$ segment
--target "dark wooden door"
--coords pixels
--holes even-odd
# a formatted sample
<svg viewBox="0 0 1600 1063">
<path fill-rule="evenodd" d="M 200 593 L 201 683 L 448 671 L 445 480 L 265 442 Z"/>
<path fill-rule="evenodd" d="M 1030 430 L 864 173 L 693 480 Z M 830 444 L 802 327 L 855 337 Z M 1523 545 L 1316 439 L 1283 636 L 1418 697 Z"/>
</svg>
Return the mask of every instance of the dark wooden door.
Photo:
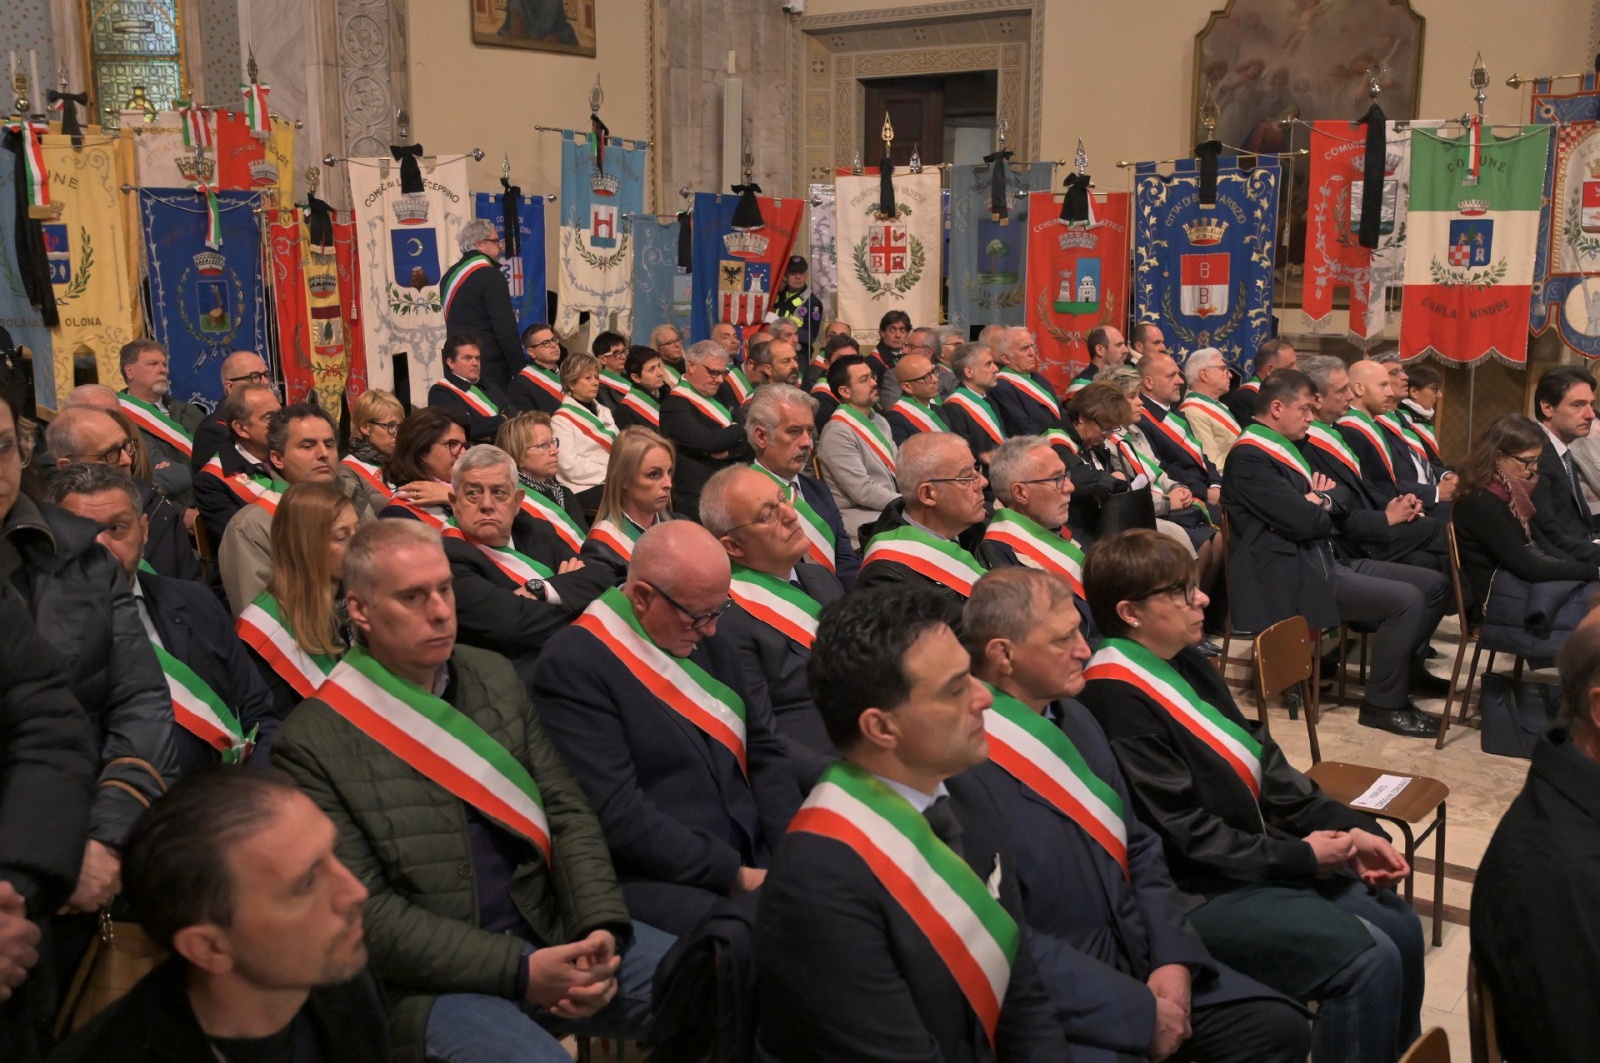
<svg viewBox="0 0 1600 1063">
<path fill-rule="evenodd" d="M 886 111 L 894 130 L 892 158 L 897 167 L 905 167 L 915 149 L 924 165 L 930 166 L 943 163 L 944 131 L 944 88 L 941 78 L 904 78 L 864 81 L 865 99 L 863 161 L 867 166 L 876 165 L 883 156 L 882 128 Z"/>
</svg>

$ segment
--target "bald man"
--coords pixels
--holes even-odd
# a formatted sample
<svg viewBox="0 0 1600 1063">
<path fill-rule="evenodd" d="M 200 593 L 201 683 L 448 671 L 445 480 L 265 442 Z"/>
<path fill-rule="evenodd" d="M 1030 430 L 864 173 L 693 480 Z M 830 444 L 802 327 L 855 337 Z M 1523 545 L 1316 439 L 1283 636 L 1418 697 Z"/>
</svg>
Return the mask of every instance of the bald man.
<svg viewBox="0 0 1600 1063">
<path fill-rule="evenodd" d="M 627 581 L 594 601 L 574 624 L 551 638 L 534 674 L 533 693 L 541 717 L 598 815 L 633 917 L 681 936 L 692 932 L 719 899 L 760 887 L 772 852 L 800 803 L 800 792 L 766 697 L 747 683 L 731 645 L 714 638 L 722 614 L 730 607 L 731 567 L 725 548 L 704 528 L 687 521 L 673 521 L 648 529 L 635 543 Z"/>
<path fill-rule="evenodd" d="M 934 362 L 927 354 L 904 354 L 892 372 L 902 389 L 899 398 L 884 408 L 884 417 L 889 425 L 893 442 L 898 447 L 913 435 L 925 432 L 944 432 L 949 430 L 940 407 L 940 379 Z"/>
<path fill-rule="evenodd" d="M 1447 473 L 1438 478 L 1426 461 L 1417 459 L 1392 412 L 1399 402 L 1388 367 L 1373 360 L 1361 360 L 1352 364 L 1348 371 L 1352 394 L 1351 408 L 1337 423 L 1338 430 L 1358 458 L 1378 501 L 1385 505 L 1397 496 L 1412 495 L 1419 499 L 1427 512 L 1433 513 L 1439 504 L 1452 500 L 1456 482 L 1455 473 Z"/>
<path fill-rule="evenodd" d="M 222 400 L 217 406 L 195 430 L 190 462 L 192 471 L 197 474 L 211 457 L 228 447 L 231 434 L 228 423 L 222 411 L 228 397 L 237 389 L 246 385 L 271 385 L 270 370 L 265 360 L 254 351 L 242 350 L 230 353 L 223 361 L 221 368 Z"/>
</svg>

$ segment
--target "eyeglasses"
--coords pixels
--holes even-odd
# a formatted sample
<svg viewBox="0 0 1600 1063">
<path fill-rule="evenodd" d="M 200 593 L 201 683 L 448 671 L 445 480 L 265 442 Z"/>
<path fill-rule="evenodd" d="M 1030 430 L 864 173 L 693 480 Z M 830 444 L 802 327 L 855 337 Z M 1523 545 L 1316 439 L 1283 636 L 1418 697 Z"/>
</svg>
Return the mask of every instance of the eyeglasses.
<svg viewBox="0 0 1600 1063">
<path fill-rule="evenodd" d="M 558 341 L 553 337 L 547 339 L 530 343 L 527 345 L 529 350 L 559 346 Z"/>
<path fill-rule="evenodd" d="M 1069 479 L 1069 475 L 1065 472 L 1055 477 L 1019 481 L 1019 483 L 1026 484 L 1040 484 L 1047 483 L 1052 484 L 1057 491 L 1063 491 Z"/>
<path fill-rule="evenodd" d="M 13 436 L 5 439 L 0 439 L 0 464 L 16 461 L 20 467 L 26 467 L 32 459 L 34 447 L 34 441 L 28 437 Z"/>
<path fill-rule="evenodd" d="M 1162 587 L 1129 600 L 1134 601 L 1141 601 L 1160 596 L 1181 594 L 1184 604 L 1191 607 L 1195 605 L 1195 599 L 1198 589 L 1198 583 L 1193 580 L 1187 580 Z"/>
<path fill-rule="evenodd" d="M 560 439 L 554 438 L 542 443 L 532 443 L 528 444 L 528 448 L 536 451 L 547 452 L 552 452 L 558 450 L 560 446 Z"/>
<path fill-rule="evenodd" d="M 912 344 L 908 343 L 906 349 L 910 351 L 932 351 L 936 349 L 933 345 L 924 343 Z"/>
<path fill-rule="evenodd" d="M 380 428 L 392 435 L 396 434 L 401 421 L 388 421 L 386 422 L 371 422 L 369 427 Z"/>
<path fill-rule="evenodd" d="M 981 481 L 982 477 L 975 467 L 970 467 L 957 477 L 931 478 L 923 482 L 930 483 L 954 483 L 969 487 Z"/>
<path fill-rule="evenodd" d="M 913 383 L 922 384 L 937 380 L 938 374 L 936 369 L 931 370 L 927 373 L 909 380 L 905 383 Z"/>
<path fill-rule="evenodd" d="M 439 440 L 433 446 L 443 446 L 452 457 L 457 457 L 467 448 L 466 441 L 451 439 L 449 440 Z"/>
<path fill-rule="evenodd" d="M 714 608 L 703 613 L 696 614 L 679 603 L 660 587 L 652 584 L 647 584 L 666 601 L 679 611 L 689 618 L 691 630 L 703 631 L 711 626 L 735 603 L 730 599 L 726 599 Z"/>
<path fill-rule="evenodd" d="M 270 379 L 270 374 L 266 371 L 256 371 L 238 376 L 227 378 L 225 383 L 241 383 L 245 382 L 254 383 L 265 383 Z"/>
<path fill-rule="evenodd" d="M 1525 470 L 1531 470 L 1535 468 L 1540 460 L 1538 454 L 1528 459 L 1519 455 L 1507 453 L 1503 456 L 1521 464 Z"/>
<path fill-rule="evenodd" d="M 469 505 L 476 505 L 482 501 L 486 490 L 483 486 L 479 485 L 471 485 L 463 488 L 461 492 L 462 497 Z M 498 485 L 487 489 L 487 491 L 496 504 L 503 504 L 509 501 L 512 496 L 512 492 L 510 488 L 503 485 Z"/>
<path fill-rule="evenodd" d="M 746 527 L 755 526 L 771 526 L 779 520 L 785 509 L 793 509 L 792 501 L 787 497 L 787 488 L 784 495 L 778 502 L 769 503 L 762 507 L 755 519 L 728 528 L 724 534 L 728 534 Z"/>
<path fill-rule="evenodd" d="M 76 454 L 71 456 L 78 459 L 114 465 L 121 456 L 132 458 L 136 451 L 137 443 L 133 440 L 129 439 L 118 445 L 110 448 L 99 454 Z"/>
<path fill-rule="evenodd" d="M 714 379 L 721 379 L 727 377 L 732 371 L 731 367 L 726 367 L 722 369 L 714 369 L 707 365 L 701 364 L 701 367 L 707 375 Z"/>
</svg>

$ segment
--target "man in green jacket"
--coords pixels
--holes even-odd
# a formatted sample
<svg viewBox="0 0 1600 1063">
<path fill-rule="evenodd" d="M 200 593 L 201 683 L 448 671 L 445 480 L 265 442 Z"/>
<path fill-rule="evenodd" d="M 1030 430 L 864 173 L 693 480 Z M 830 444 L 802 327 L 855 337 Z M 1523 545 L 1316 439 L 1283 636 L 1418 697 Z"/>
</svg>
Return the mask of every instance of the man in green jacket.
<svg viewBox="0 0 1600 1063">
<path fill-rule="evenodd" d="M 344 567 L 349 613 L 360 639 L 313 697 L 294 709 L 273 742 L 272 761 L 289 772 L 339 827 L 338 855 L 371 892 L 364 911 L 372 968 L 391 991 L 391 1035 L 396 1060 L 444 1059 L 456 1063 L 567 1060 L 557 1038 L 572 1033 L 642 1040 L 651 1024 L 650 982 L 672 936 L 630 920 L 599 823 L 540 722 L 522 683 L 505 657 L 457 644 L 452 573 L 437 531 L 419 522 L 386 520 L 364 525 L 348 544 Z"/>
</svg>

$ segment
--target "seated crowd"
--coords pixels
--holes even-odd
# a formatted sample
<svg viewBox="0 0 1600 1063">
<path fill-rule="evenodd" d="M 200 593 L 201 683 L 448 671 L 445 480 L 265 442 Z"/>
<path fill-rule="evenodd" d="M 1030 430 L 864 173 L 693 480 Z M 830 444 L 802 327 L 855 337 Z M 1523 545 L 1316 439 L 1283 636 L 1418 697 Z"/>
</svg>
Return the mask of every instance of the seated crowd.
<svg viewBox="0 0 1600 1063">
<path fill-rule="evenodd" d="M 1600 623 L 1585 617 L 1600 570 L 1600 541 L 1572 455 L 1593 421 L 1594 377 L 1564 366 L 1538 382 L 1535 420 L 1508 414 L 1481 431 L 1458 470 L 1447 469 L 1433 431 L 1442 378 L 1428 367 L 1304 355 L 1271 340 L 1236 387 L 1217 348 L 1175 356 L 1154 324 L 1089 333 L 1090 365 L 1058 395 L 1027 328 L 991 325 L 973 342 L 890 311 L 865 349 L 845 322 L 718 327 L 696 344 L 664 325 L 642 346 L 602 331 L 586 351 L 565 351 L 549 324 L 450 334 L 426 408 L 373 389 L 353 402 L 342 457 L 338 420 L 313 401 L 282 402 L 261 357 L 239 351 L 222 362 L 223 400 L 212 414 L 169 395 L 166 352 L 144 339 L 122 349 L 126 389 L 76 388 L 36 447 L 9 382 L 0 381 L 0 677 L 0 1059 L 44 1059 L 57 995 L 103 919 L 137 920 L 166 956 L 131 992 L 54 1048 L 58 1060 L 568 1060 L 564 1037 L 601 1037 L 735 1059 L 1395 1061 L 1420 1034 L 1424 947 L 1420 921 L 1393 889 L 1412 870 L 1374 818 L 1328 798 L 1235 703 L 1211 638 L 1302 617 L 1310 633 L 1376 632 L 1358 722 L 1400 736 L 1433 737 L 1440 723 L 1413 700 L 1447 689 L 1425 666 L 1452 595 L 1452 542 L 1472 621 L 1517 627 L 1507 610 L 1544 609 L 1529 657 L 1561 658 L 1570 698 L 1562 728 L 1536 752 L 1531 787 L 1597 794 Z M 1548 907 L 1572 906 L 1593 876 L 1524 839 L 1490 849 L 1483 874 L 1503 891 L 1472 916 L 1486 979 L 1519 1013 L 1506 1024 L 1515 1059 L 1577 1059 L 1599 1034 L 1582 1003 L 1594 980 L 1542 969 L 1518 946 L 1560 932 L 1510 894 L 1531 862 Z M 1524 795 L 1525 834 L 1556 814 Z"/>
</svg>

